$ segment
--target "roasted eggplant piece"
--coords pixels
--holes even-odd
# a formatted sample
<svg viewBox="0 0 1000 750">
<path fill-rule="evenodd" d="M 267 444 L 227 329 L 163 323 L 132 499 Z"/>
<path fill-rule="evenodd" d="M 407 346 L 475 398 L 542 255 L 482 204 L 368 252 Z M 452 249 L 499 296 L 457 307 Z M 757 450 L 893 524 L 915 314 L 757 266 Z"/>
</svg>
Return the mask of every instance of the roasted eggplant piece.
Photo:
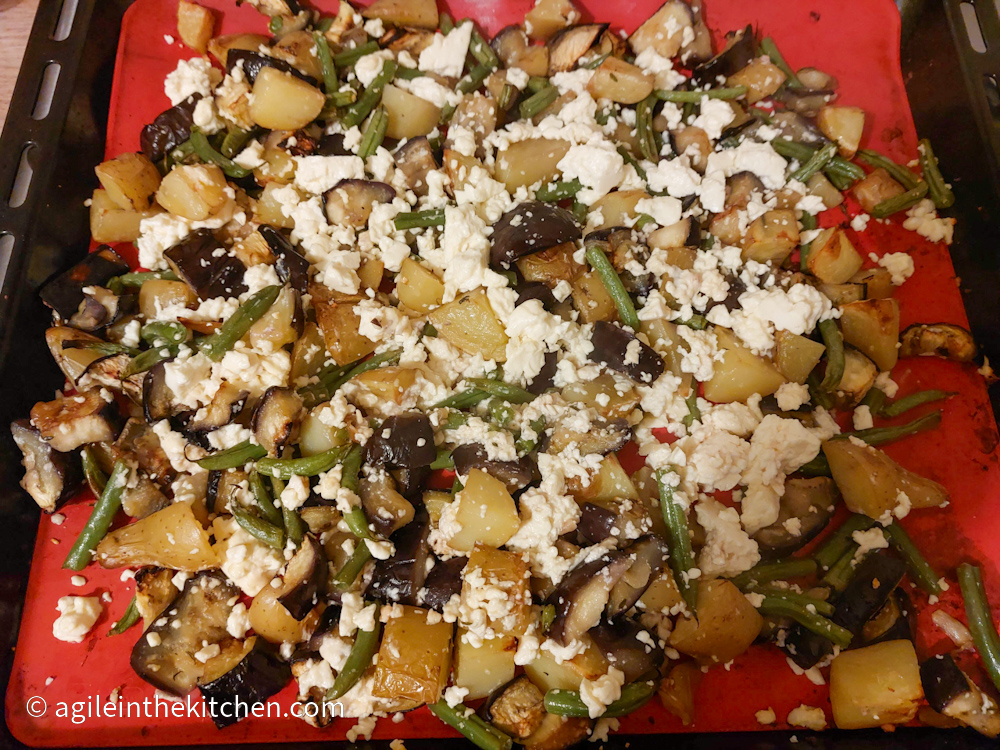
<svg viewBox="0 0 1000 750">
<path fill-rule="evenodd" d="M 502 687 L 483 704 L 481 711 L 485 719 L 501 730 L 517 739 L 522 739 L 531 735 L 539 728 L 546 714 L 544 706 L 544 694 L 531 681 L 527 676 L 521 675 Z"/>
<path fill-rule="evenodd" d="M 272 456 L 279 456 L 286 445 L 293 440 L 298 428 L 302 412 L 303 403 L 301 398 L 294 389 L 272 386 L 263 395 L 254 410 L 252 421 L 252 427 L 256 441 Z"/>
<path fill-rule="evenodd" d="M 78 329 L 91 332 L 102 329 L 114 323 L 118 318 L 122 307 L 120 298 L 108 289 L 98 286 L 89 287 L 76 313 L 71 316 L 67 322 L 71 326 Z"/>
<path fill-rule="evenodd" d="M 669 549 L 660 537 L 653 535 L 647 535 L 638 539 L 623 551 L 631 558 L 631 565 L 611 590 L 606 611 L 608 619 L 612 620 L 631 609 L 639 600 L 648 588 L 660 575 L 664 569 L 669 558 Z"/>
<path fill-rule="evenodd" d="M 217 728 L 222 729 L 246 717 L 255 705 L 261 704 L 284 688 L 291 678 L 291 669 L 261 637 L 253 636 L 240 644 L 240 648 L 231 648 L 210 660 L 206 665 L 205 673 L 199 681 L 199 689 L 208 706 L 210 715 Z"/>
<path fill-rule="evenodd" d="M 143 631 L 148 630 L 152 625 L 173 603 L 179 597 L 180 592 L 173 582 L 175 571 L 166 568 L 156 567 L 142 567 L 135 574 L 135 596 L 136 606 L 143 620 Z"/>
<path fill-rule="evenodd" d="M 871 645 L 889 640 L 912 640 L 915 629 L 915 612 L 909 597 L 901 587 L 897 587 L 879 612 L 866 623 L 861 632 L 860 645 Z"/>
<path fill-rule="evenodd" d="M 613 622 L 601 622 L 589 632 L 591 639 L 610 664 L 624 673 L 626 683 L 634 682 L 644 675 L 653 671 L 658 671 L 665 657 L 664 652 L 639 624 L 630 620 L 623 619 Z"/>
<path fill-rule="evenodd" d="M 987 696 L 982 691 L 961 669 L 950 654 L 941 654 L 927 660 L 920 665 L 920 676 L 926 699 L 932 708 L 940 713 L 974 729 L 984 735 L 993 738 L 1000 736 L 1000 713 L 995 702 Z"/>
<path fill-rule="evenodd" d="M 67 326 L 55 326 L 46 330 L 45 338 L 51 355 L 69 383 L 76 385 L 78 380 L 89 365 L 103 356 L 100 351 L 90 345 L 100 344 L 103 340 L 93 335 Z"/>
<path fill-rule="evenodd" d="M 812 120 L 796 112 L 786 110 L 775 114 L 769 125 L 778 130 L 782 137 L 794 141 L 811 145 L 816 145 L 826 143 L 827 139 Z"/>
<path fill-rule="evenodd" d="M 423 413 L 412 412 L 388 417 L 366 445 L 365 463 L 375 466 L 384 466 L 390 468 L 416 468 L 428 466 L 436 459 L 436 452 L 433 431 L 429 418 Z"/>
<path fill-rule="evenodd" d="M 222 385 L 209 404 L 197 411 L 185 425 L 185 432 L 200 435 L 213 431 L 233 422 L 243 412 L 249 393 L 227 382 Z M 263 403 L 268 393 L 266 392 L 259 403 Z M 259 443 L 261 437 L 257 436 Z"/>
<path fill-rule="evenodd" d="M 581 514 L 576 531 L 588 544 L 597 544 L 612 536 L 619 515 L 609 509 L 591 502 L 586 502 L 581 507 Z"/>
<path fill-rule="evenodd" d="M 380 536 L 387 538 L 393 533 L 413 520 L 415 512 L 412 504 L 396 491 L 392 477 L 386 471 L 376 471 L 362 481 L 359 490 L 363 510 L 369 522 Z"/>
<path fill-rule="evenodd" d="M 727 43 L 725 49 L 710 60 L 695 68 L 692 72 L 692 82 L 697 86 L 715 86 L 720 78 L 727 78 L 748 65 L 755 58 L 755 44 L 752 26 L 747 25 L 744 29 L 726 33 Z"/>
<path fill-rule="evenodd" d="M 407 500 L 416 505 L 422 501 L 422 497 L 433 472 L 429 466 L 423 467 L 394 469 L 389 472 L 396 484 L 397 491 Z"/>
<path fill-rule="evenodd" d="M 430 555 L 428 540 L 430 525 L 427 512 L 422 508 L 417 512 L 412 521 L 401 528 L 392 535 L 391 539 L 395 547 L 395 552 L 389 559 L 376 562 L 372 579 L 365 595 L 384 602 L 417 605 L 417 597 L 427 577 L 427 561 Z"/>
<path fill-rule="evenodd" d="M 553 714 L 545 713 L 539 726 L 532 734 L 524 738 L 519 742 L 528 750 L 564 750 L 580 742 L 590 734 L 594 723 L 592 719 L 579 717 L 566 717 Z"/>
<path fill-rule="evenodd" d="M 135 486 L 125 488 L 122 495 L 122 511 L 131 518 L 141 519 L 165 508 L 170 502 L 158 486 L 148 478 L 139 474 Z"/>
<path fill-rule="evenodd" d="M 427 179 L 428 173 L 439 168 L 432 149 L 426 136 L 420 136 L 408 140 L 394 152 L 394 157 L 397 168 L 405 175 L 407 187 L 412 190 L 419 197 L 427 195 L 429 190 Z"/>
<path fill-rule="evenodd" d="M 346 224 L 356 229 L 360 229 L 366 226 L 373 207 L 379 203 L 391 203 L 396 196 L 395 189 L 386 183 L 356 179 L 343 179 L 324 194 L 325 213 L 331 226 Z"/>
<path fill-rule="evenodd" d="M 549 50 L 549 74 L 568 71 L 575 67 L 580 58 L 590 49 L 598 38 L 607 28 L 609 24 L 601 23 L 572 26 L 560 31 L 548 42 Z"/>
<path fill-rule="evenodd" d="M 589 354 L 590 359 L 643 384 L 652 384 L 663 372 L 666 366 L 658 353 L 641 341 L 633 334 L 616 325 L 606 321 L 599 321 L 594 324 L 591 340 L 594 350 Z"/>
<path fill-rule="evenodd" d="M 81 484 L 82 475 L 79 461 L 73 456 L 69 456 L 55 451 L 50 444 L 43 440 L 41 434 L 25 418 L 11 423 L 12 437 L 23 455 L 22 462 L 26 472 L 20 483 L 40 508 L 47 513 L 53 513 L 73 495 Z"/>
<path fill-rule="evenodd" d="M 318 602 L 321 593 L 325 590 L 329 571 L 326 555 L 322 546 L 312 534 L 306 534 L 299 549 L 288 563 L 282 578 L 282 583 L 276 594 L 277 601 L 297 620 L 302 621 Z"/>
<path fill-rule="evenodd" d="M 558 367 L 558 362 L 559 358 L 557 352 L 554 351 L 545 353 L 543 368 L 526 384 L 526 390 L 535 395 L 540 395 L 553 386 L 555 377 Z"/>
<path fill-rule="evenodd" d="M 268 245 L 275 258 L 275 269 L 281 281 L 288 284 L 301 294 L 306 294 L 309 281 L 309 262 L 295 249 L 287 238 L 277 229 L 269 225 L 262 225 L 257 229 Z"/>
<path fill-rule="evenodd" d="M 828 89 L 806 90 L 789 87 L 784 87 L 777 93 L 776 98 L 792 111 L 803 116 L 814 118 L 823 107 L 833 102 L 837 97 L 836 91 Z"/>
<path fill-rule="evenodd" d="M 827 477 L 791 478 L 786 480 L 784 493 L 780 501 L 778 518 L 773 524 L 756 532 L 752 537 L 758 543 L 762 556 L 777 557 L 786 555 L 802 547 L 818 535 L 829 523 L 840 500 L 840 494 L 833 480 Z"/>
<path fill-rule="evenodd" d="M 491 265 L 495 268 L 508 269 L 511 263 L 524 256 L 579 239 L 582 235 L 582 229 L 570 212 L 556 206 L 537 201 L 524 202 L 502 216 L 495 225 L 491 240 Z"/>
<path fill-rule="evenodd" d="M 590 429 L 586 432 L 581 432 L 566 427 L 566 423 L 562 421 L 556 425 L 545 442 L 545 452 L 560 453 L 573 443 L 584 456 L 593 453 L 607 454 L 621 449 L 628 443 L 632 433 L 631 428 L 625 418 L 609 419 L 599 417 L 590 422 Z"/>
<path fill-rule="evenodd" d="M 514 306 L 519 306 L 531 300 L 539 300 L 542 304 L 544 309 L 550 310 L 554 307 L 556 300 L 550 287 L 541 282 L 526 282 L 517 286 L 516 289 L 518 295 Z"/>
<path fill-rule="evenodd" d="M 195 94 L 160 114 L 150 123 L 141 130 L 140 143 L 143 152 L 152 162 L 159 162 L 172 150 L 189 139 L 194 125 L 194 111 L 202 95 Z"/>
<path fill-rule="evenodd" d="M 119 435 L 120 418 L 115 408 L 96 389 L 69 396 L 61 396 L 51 402 L 39 402 L 31 409 L 31 423 L 39 432 L 42 438 L 56 451 L 69 452 L 89 443 L 112 442 Z"/>
<path fill-rule="evenodd" d="M 549 636 L 558 643 L 565 645 L 577 639 L 600 622 L 607 607 L 612 590 L 632 564 L 632 557 L 621 551 L 613 551 L 598 559 L 579 565 L 568 574 L 548 598 L 548 602 L 554 605 L 556 610 L 555 618 L 549 630 Z"/>
<path fill-rule="evenodd" d="M 172 416 L 176 413 L 173 394 L 166 382 L 165 361 L 156 364 L 148 371 L 143 379 L 142 396 L 143 413 L 146 420 L 150 424 Z"/>
<path fill-rule="evenodd" d="M 101 287 L 114 277 L 126 273 L 130 270 L 128 264 L 108 246 L 101 246 L 71 268 L 59 274 L 44 284 L 38 293 L 43 302 L 55 311 L 62 320 L 69 321 L 77 315 L 88 300 L 104 311 L 91 311 L 94 318 L 103 316 L 100 322 L 90 328 L 85 327 L 83 315 L 78 320 L 79 325 L 71 323 L 74 327 L 84 330 L 95 330 L 110 319 L 102 301 L 87 296 L 83 289 L 91 287 Z"/>
<path fill-rule="evenodd" d="M 209 572 L 194 576 L 186 582 L 183 592 L 163 616 L 156 620 L 136 643 L 131 652 L 131 666 L 141 678 L 155 687 L 177 696 L 184 696 L 194 688 L 206 673 L 208 657 L 204 661 L 197 656 L 206 654 L 205 649 L 215 645 L 222 651 L 235 647 L 240 648 L 242 644 L 227 633 L 226 625 L 232 606 L 229 602 L 237 599 L 241 591 L 220 573 Z"/>
<path fill-rule="evenodd" d="M 299 70 L 283 60 L 256 52 L 247 50 L 232 49 L 227 54 L 226 63 L 227 73 L 231 74 L 234 68 L 242 61 L 242 69 L 247 81 L 252 85 L 261 69 L 270 67 L 289 74 L 315 87 L 319 87 L 319 81 Z"/>
<path fill-rule="evenodd" d="M 468 557 L 455 557 L 444 561 L 437 561 L 426 576 L 424 586 L 419 595 L 420 606 L 441 612 L 452 598 L 461 594 L 463 582 L 463 573 L 468 561 Z"/>
<path fill-rule="evenodd" d="M 176 275 L 193 289 L 201 299 L 209 299 L 219 297 L 236 297 L 248 290 L 243 280 L 246 268 L 238 258 L 232 256 L 208 229 L 199 229 L 165 251 L 163 255 Z"/>
<path fill-rule="evenodd" d="M 143 378 L 141 374 L 123 378 L 124 374 L 131 362 L 131 357 L 125 353 L 120 353 L 98 359 L 91 363 L 80 377 L 77 384 L 82 391 L 97 387 L 103 387 L 120 392 L 138 404 L 141 400 Z"/>
<path fill-rule="evenodd" d="M 978 348 L 970 332 L 966 329 L 953 324 L 938 323 L 934 324 L 915 324 L 908 327 L 901 333 L 899 356 L 904 357 L 933 355 L 959 362 L 972 362 L 976 355 Z"/>
<path fill-rule="evenodd" d="M 532 459 L 527 454 L 516 461 L 498 461 L 489 459 L 483 446 L 476 444 L 467 444 L 456 447 L 452 452 L 455 470 L 458 475 L 465 476 L 474 468 L 478 468 L 504 482 L 509 492 L 513 493 L 527 486 L 537 477 L 537 469 Z"/>
</svg>

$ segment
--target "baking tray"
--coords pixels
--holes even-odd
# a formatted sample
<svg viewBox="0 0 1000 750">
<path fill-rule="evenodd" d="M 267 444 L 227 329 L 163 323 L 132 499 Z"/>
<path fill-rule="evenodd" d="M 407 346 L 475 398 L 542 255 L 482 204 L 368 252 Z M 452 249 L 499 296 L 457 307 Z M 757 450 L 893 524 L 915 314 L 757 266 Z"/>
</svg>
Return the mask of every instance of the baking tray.
<svg viewBox="0 0 1000 750">
<path fill-rule="evenodd" d="M 117 36 L 117 22 L 126 3 L 79 1 L 65 44 L 51 38 L 63 6 L 43 0 L 25 65 L 30 76 L 20 82 L 0 152 L 0 195 L 8 195 L 13 156 L 27 137 L 33 140 L 35 175 L 22 207 L 0 211 L 0 232 L 13 228 L 18 245 L 6 269 L 0 308 L 1 343 L 8 354 L 0 365 L 0 381 L 8 386 L 3 416 L 22 416 L 36 399 L 48 396 L 59 384 L 40 337 L 49 317 L 32 293 L 46 276 L 66 265 L 86 247 L 86 214 L 81 204 L 94 185 L 91 166 L 101 158 L 110 56 Z M 966 147 L 967 160 L 980 168 L 966 170 L 953 166 L 948 172 L 964 177 L 956 187 L 961 207 L 985 220 L 995 202 L 990 195 L 988 170 L 983 169 L 982 146 L 978 146 L 967 125 L 972 119 L 955 114 L 972 107 L 958 84 L 954 55 L 940 8 L 934 5 L 926 22 L 917 25 L 912 49 L 918 50 L 910 69 L 925 65 L 924 77 L 911 80 L 911 89 L 926 78 L 938 78 L 930 93 L 933 113 L 943 94 L 950 97 L 947 143 L 936 130 L 921 126 L 921 133 L 931 135 L 947 168 L 956 145 Z M 21 469 L 5 435 L 0 460 L 0 511 L 5 515 L 2 532 L 7 549 L 21 552 L 0 562 L 0 586 L 4 632 L 16 629 L 18 598 L 37 512 L 31 512 L 16 485 Z M 977 235 L 975 223 L 960 234 L 958 247 L 980 264 L 964 266 L 960 252 L 955 257 L 962 278 L 987 287 L 992 270 L 984 265 L 987 234 Z M 671 737 L 685 746 L 716 747 L 737 745 L 780 746 L 790 743 L 793 732 Z M 985 741 L 968 733 L 899 730 L 889 743 L 971 747 Z M 60 63 L 62 88 L 57 88 L 47 117 L 36 119 L 29 117 L 48 61 Z M 127 139 L 111 144 L 110 153 L 134 147 L 139 125 L 166 105 L 165 100 L 149 113 L 138 107 L 116 108 L 127 116 L 116 132 Z M 887 735 L 875 733 L 828 734 L 808 739 L 810 744 L 838 746 L 886 745 Z M 990 298 L 971 297 L 970 312 L 995 333 L 995 308 Z M 787 45 L 770 15 L 765 30 L 775 34 L 793 63 L 818 60 Z M 608 746 L 655 746 L 656 735 L 614 738 Z M 806 13 L 804 3 L 785 5 L 784 28 L 811 20 L 791 12 Z M 820 2 L 810 9 L 829 18 L 837 14 L 834 5 Z M 159 93 L 162 76 L 172 65 L 146 79 L 150 90 Z M 645 17 L 632 3 L 619 6 L 617 13 Z M 167 740 L 152 727 L 144 743 Z M 715 10 L 728 3 L 716 0 L 708 6 L 710 24 Z M 121 665 L 96 660 L 102 670 L 115 670 Z M 881 18 L 889 34 L 899 19 Z M 967 124 L 962 138 L 956 138 L 956 122 Z M 65 743 L 80 746 L 77 736 L 66 734 Z M 923 97 L 913 95 L 919 120 Z M 531 3 L 521 2 L 511 15 L 522 13 Z M 881 129 L 887 139 L 894 139 L 892 126 Z M 753 685 L 745 682 L 739 692 L 753 693 Z M 407 740 L 409 747 L 421 747 L 430 743 Z M 759 20 L 750 8 L 744 20 Z M 744 21 L 726 20 L 725 26 L 737 26 Z M 59 120 L 67 119 L 61 138 Z M 481 18 L 484 10 L 470 11 Z M 172 732 L 168 739 L 183 740 Z M 47 631 L 47 620 L 38 625 Z M 987 352 L 995 351 L 987 340 Z"/>
</svg>

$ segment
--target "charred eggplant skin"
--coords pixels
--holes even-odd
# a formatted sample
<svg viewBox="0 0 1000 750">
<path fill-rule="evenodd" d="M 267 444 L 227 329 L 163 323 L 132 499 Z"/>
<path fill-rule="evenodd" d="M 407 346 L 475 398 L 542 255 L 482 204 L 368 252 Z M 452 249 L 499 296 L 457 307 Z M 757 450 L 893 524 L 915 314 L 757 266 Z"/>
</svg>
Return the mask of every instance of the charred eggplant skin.
<svg viewBox="0 0 1000 750">
<path fill-rule="evenodd" d="M 11 432 L 14 440 L 23 455 L 23 462 L 26 472 L 20 484 L 44 512 L 52 514 L 69 499 L 81 485 L 82 475 L 80 464 L 74 455 L 59 453 L 43 440 L 38 430 L 32 427 L 28 419 L 22 419 L 11 423 Z"/>
<path fill-rule="evenodd" d="M 266 644 L 263 639 L 254 637 L 254 645 L 233 668 L 211 682 L 199 686 L 210 715 L 217 728 L 222 729 L 248 716 L 253 706 L 264 702 L 284 688 L 291 678 L 291 670 L 289 664 L 281 660 Z"/>
<path fill-rule="evenodd" d="M 420 606 L 441 612 L 452 597 L 461 593 L 463 582 L 463 573 L 468 561 L 468 557 L 455 557 L 444 561 L 437 561 L 435 565 L 427 575 L 419 599 Z"/>
<path fill-rule="evenodd" d="M 103 286 L 110 278 L 129 272 L 129 265 L 108 246 L 101 246 L 72 267 L 49 280 L 38 292 L 42 300 L 64 320 L 68 320 L 76 314 L 85 298 L 84 288 L 92 286 Z"/>
<path fill-rule="evenodd" d="M 755 46 L 752 26 L 747 25 L 744 29 L 728 33 L 729 43 L 725 50 L 706 62 L 696 67 L 692 72 L 692 81 L 696 86 L 715 85 L 719 76 L 727 77 L 747 66 L 755 56 Z"/>
<path fill-rule="evenodd" d="M 505 461 L 489 460 L 485 449 L 477 444 L 465 444 L 455 448 L 452 453 L 455 469 L 458 474 L 464 476 L 468 474 L 472 469 L 477 468 L 503 481 L 509 491 L 514 492 L 527 486 L 536 478 L 537 469 L 532 459 L 527 454 L 516 461 Z"/>
<path fill-rule="evenodd" d="M 277 228 L 264 224 L 257 229 L 275 256 L 275 269 L 280 280 L 288 284 L 301 294 L 306 293 L 309 281 L 309 262 L 294 248 L 289 240 Z"/>
<path fill-rule="evenodd" d="M 377 561 L 373 577 L 368 589 L 367 596 L 386 603 L 397 603 L 416 606 L 418 593 L 423 586 L 426 576 L 426 561 L 430 554 L 428 539 L 430 528 L 429 518 L 425 509 L 421 508 L 416 511 L 415 518 L 392 535 L 391 540 L 396 548 L 394 554 L 386 560 Z"/>
<path fill-rule="evenodd" d="M 319 82 L 314 78 L 300 71 L 285 61 L 256 52 L 248 50 L 230 49 L 226 57 L 227 72 L 231 73 L 242 60 L 242 69 L 247 81 L 253 85 L 260 70 L 266 67 L 271 67 L 291 75 L 313 86 L 319 87 Z"/>
<path fill-rule="evenodd" d="M 950 654 L 941 654 L 924 661 L 920 666 L 921 681 L 927 701 L 934 710 L 945 714 L 952 702 L 961 696 L 969 692 L 970 688 L 966 675 L 956 663 Z"/>
<path fill-rule="evenodd" d="M 555 606 L 556 614 L 549 631 L 549 636 L 558 643 L 565 645 L 583 634 L 601 621 L 612 588 L 630 567 L 633 559 L 622 550 L 614 550 L 598 559 L 578 565 L 563 579 L 550 596 L 548 602 Z M 580 621 L 581 616 L 590 622 Z"/>
<path fill-rule="evenodd" d="M 494 226 L 494 231 L 491 237 L 491 266 L 506 269 L 517 259 L 552 247 L 579 239 L 582 235 L 582 229 L 570 212 L 556 206 L 537 201 L 530 201 L 522 204 L 504 214 Z"/>
<path fill-rule="evenodd" d="M 164 256 L 177 275 L 190 286 L 203 299 L 238 296 L 248 290 L 243 280 L 246 269 L 241 261 L 224 253 L 216 258 L 216 252 L 225 250 L 223 246 L 208 229 L 199 229 L 163 252 Z"/>
<path fill-rule="evenodd" d="M 312 534 L 308 534 L 304 537 L 302 545 L 287 565 L 282 584 L 282 592 L 278 597 L 278 602 L 297 620 L 301 621 L 310 613 L 318 600 L 321 592 L 325 590 L 329 572 L 329 567 L 324 549 Z"/>
<path fill-rule="evenodd" d="M 366 445 L 365 462 L 375 466 L 385 466 L 389 468 L 404 468 L 411 469 L 429 466 L 437 458 L 433 430 L 428 416 L 422 413 L 412 412 L 392 416 L 385 420 Z"/>
<path fill-rule="evenodd" d="M 156 117 L 152 123 L 146 125 L 141 132 L 140 143 L 143 152 L 153 163 L 162 160 L 166 154 L 190 138 L 194 122 L 194 110 L 202 95 L 196 93 L 173 107 L 166 110 Z"/>
<path fill-rule="evenodd" d="M 665 368 L 664 362 L 658 353 L 638 339 L 635 335 L 618 326 L 606 321 L 598 321 L 594 326 L 591 340 L 594 348 L 589 356 L 592 361 L 602 364 L 640 383 L 650 384 L 662 375 Z M 638 360 L 633 362 L 628 350 L 633 341 L 638 342 L 639 347 Z"/>
</svg>

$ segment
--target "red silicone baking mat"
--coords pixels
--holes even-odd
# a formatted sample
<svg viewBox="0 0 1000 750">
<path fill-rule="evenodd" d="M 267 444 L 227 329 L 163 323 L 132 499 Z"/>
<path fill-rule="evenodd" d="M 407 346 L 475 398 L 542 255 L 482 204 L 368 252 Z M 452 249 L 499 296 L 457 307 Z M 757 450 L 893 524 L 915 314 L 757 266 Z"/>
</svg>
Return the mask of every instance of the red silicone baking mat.
<svg viewBox="0 0 1000 750">
<path fill-rule="evenodd" d="M 327 730 L 317 730 L 290 716 L 250 719 L 218 732 L 207 718 L 180 716 L 161 705 L 157 717 L 130 706 L 130 717 L 110 716 L 98 708 L 117 687 L 122 702 L 153 699 L 153 690 L 132 673 L 127 658 L 138 631 L 112 638 L 103 636 L 131 598 L 132 584 L 119 580 L 119 571 L 85 570 L 86 585 L 75 588 L 60 563 L 90 512 L 91 502 L 82 500 L 65 508 L 66 522 L 56 526 L 46 515 L 41 519 L 13 671 L 6 699 L 7 722 L 16 737 L 31 746 L 102 746 L 327 740 L 342 739 L 354 720 L 335 720 Z M 949 573 L 965 557 L 983 561 L 991 600 L 1000 604 L 1000 582 L 995 563 L 1000 557 L 1000 517 L 991 507 L 1000 493 L 1000 470 L 996 462 L 997 431 L 983 381 L 973 367 L 932 359 L 901 361 L 893 374 L 903 394 L 925 388 L 942 388 L 960 394 L 946 403 L 941 429 L 891 445 L 887 451 L 904 465 L 946 484 L 953 497 L 948 509 L 913 512 L 904 523 L 933 565 Z M 915 156 L 916 138 L 899 67 L 899 16 L 891 0 L 706 0 L 707 21 L 716 33 L 751 24 L 774 37 L 794 68 L 812 64 L 838 76 L 842 103 L 862 106 L 868 112 L 867 145 L 905 163 Z M 639 733 L 756 730 L 755 711 L 772 706 L 781 724 L 790 709 L 802 703 L 830 709 L 826 689 L 793 674 L 776 648 L 759 647 L 738 658 L 729 668 L 709 671 L 698 690 L 694 724 L 685 728 L 654 701 L 641 712 L 622 720 L 622 731 Z M 140 128 L 170 104 L 162 92 L 163 79 L 190 51 L 164 39 L 175 35 L 175 0 L 138 0 L 125 15 L 116 68 L 107 140 L 108 156 L 137 149 Z M 904 326 L 914 322 L 967 322 L 948 251 L 892 224 L 872 221 L 864 234 L 850 234 L 864 254 L 905 251 L 914 255 L 918 272 L 898 290 Z M 69 594 L 95 595 L 109 591 L 114 599 L 82 645 L 55 641 L 51 633 L 58 597 Z M 490 33 L 522 19 L 533 0 L 454 0 L 446 4 L 454 17 L 473 16 Z M 630 31 L 656 8 L 662 0 L 635 0 L 612 3 L 582 2 L 592 16 Z M 401 724 L 380 720 L 375 738 L 452 736 L 425 708 L 409 713 Z M 241 30 L 264 31 L 267 21 L 248 6 L 236 9 L 232 0 L 201 0 L 221 13 L 221 34 Z M 917 646 L 923 656 L 937 647 L 924 594 L 914 591 L 925 636 Z M 955 585 L 939 605 L 964 618 Z M 823 224 L 845 223 L 857 207 L 850 204 L 848 215 L 837 208 L 823 216 Z M 291 685 L 271 702 L 283 713 L 292 705 L 295 688 Z"/>
</svg>

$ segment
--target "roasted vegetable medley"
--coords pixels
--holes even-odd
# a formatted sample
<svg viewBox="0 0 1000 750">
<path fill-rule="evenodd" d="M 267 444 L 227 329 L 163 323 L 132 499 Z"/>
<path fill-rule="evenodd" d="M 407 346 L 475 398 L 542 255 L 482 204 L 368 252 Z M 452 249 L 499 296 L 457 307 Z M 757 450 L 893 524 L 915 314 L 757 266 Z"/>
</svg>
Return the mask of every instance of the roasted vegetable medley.
<svg viewBox="0 0 1000 750">
<path fill-rule="evenodd" d="M 27 470 L 23 485 L 44 511 L 56 514 L 84 482 L 99 500 L 64 564 L 74 572 L 91 565 L 134 570 L 135 599 L 109 635 L 128 634 L 135 673 L 162 691 L 250 702 L 266 700 L 294 678 L 307 721 L 325 726 L 341 714 L 358 720 L 348 737 L 371 736 L 376 720 L 425 706 L 482 748 L 557 750 L 618 728 L 618 718 L 654 700 L 689 724 L 704 671 L 725 668 L 750 648 L 782 649 L 795 669 L 829 687 L 833 724 L 842 728 L 890 726 L 914 720 L 1000 735 L 1000 716 L 985 674 L 1000 686 L 1000 644 L 976 567 L 958 570 L 970 627 L 941 611 L 935 621 L 955 640 L 955 655 L 917 652 L 913 598 L 940 597 L 954 571 L 934 571 L 898 521 L 949 503 L 948 489 L 895 463 L 879 446 L 937 426 L 949 392 L 901 393 L 890 375 L 899 357 L 933 355 L 969 364 L 977 358 L 971 334 L 955 325 L 928 323 L 901 330 L 895 291 L 915 270 L 907 253 L 862 256 L 854 242 L 870 221 L 895 221 L 933 241 L 951 243 L 954 220 L 937 215 L 955 201 L 927 141 L 905 166 L 864 148 L 866 112 L 839 99 L 835 71 L 790 67 L 770 37 L 737 28 L 716 51 L 697 1 L 668 0 L 630 35 L 583 18 L 570 0 L 539 0 L 522 22 L 487 39 L 472 20 L 452 19 L 430 0 L 380 0 L 360 11 L 343 0 L 321 13 L 291 0 L 244 0 L 269 17 L 270 34 L 215 35 L 213 11 L 180 0 L 177 34 L 198 56 L 180 60 L 163 87 L 172 105 L 142 130 L 142 150 L 102 162 L 90 207 L 95 251 L 41 289 L 56 321 L 45 336 L 67 388 L 11 426 Z M 83 640 L 101 610 L 98 600 L 64 596 L 53 632 L 64 640 Z M 803 705 L 783 717 L 761 704 L 759 723 L 822 729 L 829 723 L 824 707 Z M 137 247 L 140 270 L 129 268 L 125 242 Z M 960 654 L 974 642 L 986 668 Z"/>
</svg>

